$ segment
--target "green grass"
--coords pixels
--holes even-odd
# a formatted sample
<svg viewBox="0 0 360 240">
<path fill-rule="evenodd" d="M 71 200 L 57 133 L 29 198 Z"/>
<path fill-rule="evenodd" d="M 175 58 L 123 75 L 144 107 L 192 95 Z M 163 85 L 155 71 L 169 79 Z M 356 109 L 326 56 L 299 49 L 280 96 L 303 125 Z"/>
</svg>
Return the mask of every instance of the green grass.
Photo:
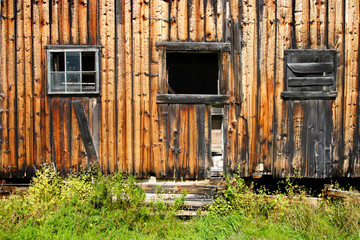
<svg viewBox="0 0 360 240">
<path fill-rule="evenodd" d="M 0 199 L 0 239 L 360 239 L 360 203 L 358 199 L 350 198 L 340 200 L 324 198 L 322 202 L 316 205 L 306 201 L 293 201 L 293 197 L 303 198 L 307 196 L 306 191 L 286 180 L 286 193 L 282 194 L 278 193 L 276 197 L 270 200 L 265 197 L 267 190 L 255 191 L 246 186 L 241 178 L 234 178 L 232 184 L 228 180 L 227 189 L 211 206 L 201 210 L 205 215 L 186 220 L 180 219 L 175 216 L 176 211 L 184 204 L 184 196 L 178 199 L 174 205 L 166 205 L 162 203 L 144 204 L 145 192 L 134 185 L 135 181 L 132 176 L 125 176 L 121 173 L 111 176 L 103 175 L 97 171 L 79 174 L 62 180 L 50 167 L 44 167 L 33 180 L 28 192 L 24 194 L 15 194 L 9 197 Z"/>
</svg>

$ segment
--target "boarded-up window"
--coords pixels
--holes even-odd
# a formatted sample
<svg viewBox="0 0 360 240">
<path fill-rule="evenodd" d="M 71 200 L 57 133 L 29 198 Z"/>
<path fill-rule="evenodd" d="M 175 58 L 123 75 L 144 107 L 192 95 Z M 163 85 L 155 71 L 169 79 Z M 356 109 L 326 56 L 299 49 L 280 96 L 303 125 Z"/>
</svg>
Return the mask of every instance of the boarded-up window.
<svg viewBox="0 0 360 240">
<path fill-rule="evenodd" d="M 337 92 L 335 91 L 336 81 L 336 50 L 316 50 L 313 49 L 309 50 L 285 50 L 285 90 L 281 94 L 284 99 L 325 99 L 337 97 Z"/>
<path fill-rule="evenodd" d="M 74 48 L 74 46 L 65 47 L 49 46 L 47 50 L 48 66 L 48 94 L 95 94 L 99 93 L 99 49 L 91 47 Z"/>
</svg>

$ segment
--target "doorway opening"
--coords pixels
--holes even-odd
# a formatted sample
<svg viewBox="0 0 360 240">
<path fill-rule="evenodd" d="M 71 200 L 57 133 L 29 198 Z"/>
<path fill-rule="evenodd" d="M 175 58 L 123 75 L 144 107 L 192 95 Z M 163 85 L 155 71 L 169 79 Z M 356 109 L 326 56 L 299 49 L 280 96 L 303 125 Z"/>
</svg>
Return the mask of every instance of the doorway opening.
<svg viewBox="0 0 360 240">
<path fill-rule="evenodd" d="M 212 175 L 213 177 L 222 176 L 223 172 L 223 151 L 224 153 L 223 144 L 223 107 L 212 107 L 211 128 L 211 149 L 213 166 L 212 169 Z"/>
</svg>

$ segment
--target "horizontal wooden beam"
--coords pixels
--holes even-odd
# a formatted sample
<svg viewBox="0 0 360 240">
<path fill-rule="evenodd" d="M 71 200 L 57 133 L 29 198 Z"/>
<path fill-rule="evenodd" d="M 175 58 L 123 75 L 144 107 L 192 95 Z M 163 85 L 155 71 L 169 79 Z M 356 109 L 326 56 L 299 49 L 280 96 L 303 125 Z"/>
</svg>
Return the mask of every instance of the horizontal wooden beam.
<svg viewBox="0 0 360 240">
<path fill-rule="evenodd" d="M 103 48 L 103 46 L 95 45 L 47 45 L 46 44 L 45 49 L 98 49 Z"/>
<path fill-rule="evenodd" d="M 287 64 L 290 69 L 295 73 L 305 73 L 303 74 L 310 73 L 318 73 L 329 72 L 333 72 L 334 68 L 334 63 L 332 62 L 320 62 L 312 63 L 314 62 L 310 62 L 308 63 L 289 63 Z"/>
<path fill-rule="evenodd" d="M 336 97 L 338 93 L 337 91 L 324 92 L 314 91 L 285 91 L 281 93 L 281 97 L 286 100 L 299 100 L 318 99 L 329 99 L 336 98 Z"/>
<path fill-rule="evenodd" d="M 156 46 L 158 49 L 170 51 L 213 51 L 217 52 L 222 51 L 230 51 L 230 43 L 225 43 L 205 42 L 156 42 Z"/>
<path fill-rule="evenodd" d="M 159 104 L 228 104 L 230 101 L 230 95 L 209 95 L 189 94 L 158 94 L 156 97 L 156 102 Z"/>
<path fill-rule="evenodd" d="M 310 55 L 316 56 L 330 54 L 334 56 L 336 55 L 337 51 L 336 49 L 285 49 L 284 54 L 285 52 L 285 55 L 305 55 L 312 56 Z"/>
<path fill-rule="evenodd" d="M 334 82 L 335 82 L 333 77 L 290 77 L 288 80 L 288 86 L 291 87 L 296 87 L 315 86 L 330 86 L 334 84 Z"/>
</svg>

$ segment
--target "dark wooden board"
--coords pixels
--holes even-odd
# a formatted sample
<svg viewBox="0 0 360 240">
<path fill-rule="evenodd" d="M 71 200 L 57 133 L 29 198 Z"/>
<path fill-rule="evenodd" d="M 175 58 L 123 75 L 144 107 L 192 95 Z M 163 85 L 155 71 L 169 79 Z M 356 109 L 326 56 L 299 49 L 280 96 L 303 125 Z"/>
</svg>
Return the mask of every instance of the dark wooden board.
<svg viewBox="0 0 360 240">
<path fill-rule="evenodd" d="M 83 105 L 81 105 L 79 100 L 72 100 L 72 103 L 77 120 L 79 127 L 80 132 L 88 158 L 88 163 L 92 163 L 98 161 L 98 160 L 94 144 L 90 130 L 89 124 L 87 119 L 86 116 L 85 110 Z"/>
<path fill-rule="evenodd" d="M 229 103 L 230 99 L 230 95 L 205 95 L 183 94 L 157 94 L 156 98 L 156 102 L 159 104 L 224 104 Z"/>
<path fill-rule="evenodd" d="M 173 51 L 230 51 L 230 43 L 225 43 L 205 42 L 157 42 L 156 45 L 157 48 L 162 50 Z"/>
<path fill-rule="evenodd" d="M 316 63 L 311 62 L 307 63 L 287 63 L 287 66 L 295 73 L 318 73 L 329 72 L 333 72 L 334 68 L 334 63 L 332 62 L 320 62 Z"/>
<path fill-rule="evenodd" d="M 288 87 L 296 87 L 315 86 L 330 86 L 334 84 L 335 82 L 334 78 L 332 77 L 290 77 L 288 80 Z"/>
<path fill-rule="evenodd" d="M 291 92 L 287 91 L 283 91 L 285 92 L 281 92 L 281 97 L 284 99 L 288 100 L 292 100 L 315 99 L 329 99 L 336 98 L 336 97 L 338 93 L 337 91 L 324 92 L 306 91 L 295 91 Z"/>
</svg>

